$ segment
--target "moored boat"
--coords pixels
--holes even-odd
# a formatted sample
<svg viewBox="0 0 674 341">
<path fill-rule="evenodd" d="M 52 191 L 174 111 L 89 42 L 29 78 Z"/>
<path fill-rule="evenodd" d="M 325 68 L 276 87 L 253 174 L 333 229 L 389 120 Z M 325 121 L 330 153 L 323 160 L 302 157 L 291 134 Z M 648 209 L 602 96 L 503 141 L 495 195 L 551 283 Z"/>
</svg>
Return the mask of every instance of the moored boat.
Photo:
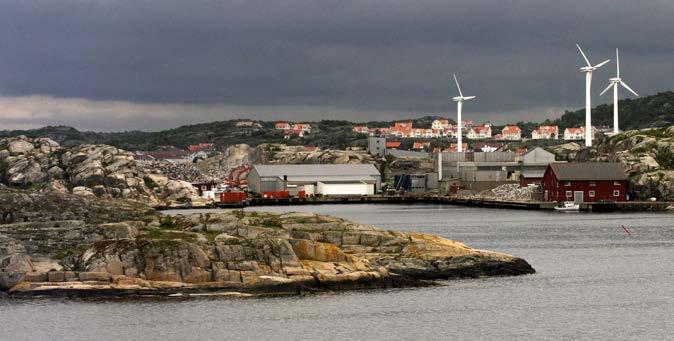
<svg viewBox="0 0 674 341">
<path fill-rule="evenodd" d="M 566 201 L 557 206 L 554 207 L 555 210 L 560 211 L 578 211 L 579 209 L 579 204 L 574 203 L 576 202 Z"/>
</svg>

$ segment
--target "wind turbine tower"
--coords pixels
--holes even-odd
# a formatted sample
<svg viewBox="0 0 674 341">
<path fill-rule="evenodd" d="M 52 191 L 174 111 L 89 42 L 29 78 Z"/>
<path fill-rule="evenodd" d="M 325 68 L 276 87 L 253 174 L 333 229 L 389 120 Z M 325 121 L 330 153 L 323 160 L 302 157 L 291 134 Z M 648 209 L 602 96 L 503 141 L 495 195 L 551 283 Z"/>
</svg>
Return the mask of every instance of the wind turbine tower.
<svg viewBox="0 0 674 341">
<path fill-rule="evenodd" d="M 589 147 L 592 146 L 592 135 L 591 112 L 591 90 L 592 72 L 602 66 L 611 61 L 610 60 L 606 60 L 594 66 L 590 62 L 579 45 L 576 44 L 582 56 L 587 64 L 587 66 L 581 67 L 580 70 L 581 72 L 585 72 L 586 76 L 586 101 L 585 138 L 585 146 Z"/>
<path fill-rule="evenodd" d="M 618 89 L 619 85 L 623 87 L 633 94 L 638 97 L 639 95 L 624 82 L 620 79 L 619 57 L 619 53 L 616 47 L 616 77 L 609 79 L 609 84 L 606 89 L 601 92 L 600 96 L 602 95 L 612 87 L 613 87 L 613 134 L 619 134 L 618 103 Z"/>
<path fill-rule="evenodd" d="M 457 152 L 463 152 L 462 145 L 462 107 L 463 101 L 473 99 L 477 96 L 463 96 L 459 83 L 455 74 L 453 76 L 460 96 L 453 97 L 452 100 L 457 102 L 457 121 L 458 125 L 457 132 Z"/>
</svg>

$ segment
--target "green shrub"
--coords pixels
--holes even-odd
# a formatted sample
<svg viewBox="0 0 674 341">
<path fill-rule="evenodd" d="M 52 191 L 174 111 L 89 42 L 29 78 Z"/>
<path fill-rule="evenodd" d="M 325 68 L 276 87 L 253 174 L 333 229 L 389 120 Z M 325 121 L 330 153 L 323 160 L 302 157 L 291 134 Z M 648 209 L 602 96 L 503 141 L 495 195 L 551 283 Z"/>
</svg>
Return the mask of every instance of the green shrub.
<svg viewBox="0 0 674 341">
<path fill-rule="evenodd" d="M 148 176 L 144 176 L 143 179 L 144 182 L 146 186 L 152 190 L 154 190 L 159 187 L 157 183 L 152 179 Z"/>
<path fill-rule="evenodd" d="M 662 149 L 656 154 L 655 158 L 661 168 L 668 169 L 674 169 L 674 155 L 671 151 L 670 149 Z"/>
<path fill-rule="evenodd" d="M 160 223 L 160 228 L 165 229 L 176 229 L 179 227 L 177 222 L 175 218 L 172 216 L 166 215 L 161 218 Z"/>
</svg>

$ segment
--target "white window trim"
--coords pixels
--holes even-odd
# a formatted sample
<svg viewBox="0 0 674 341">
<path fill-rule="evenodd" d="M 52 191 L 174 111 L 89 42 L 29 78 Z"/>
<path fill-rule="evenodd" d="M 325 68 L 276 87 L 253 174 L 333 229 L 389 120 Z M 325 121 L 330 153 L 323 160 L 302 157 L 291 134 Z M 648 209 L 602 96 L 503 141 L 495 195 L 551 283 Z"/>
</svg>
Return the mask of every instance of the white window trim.
<svg viewBox="0 0 674 341">
<path fill-rule="evenodd" d="M 589 194 L 589 197 L 595 197 L 595 192 L 594 190 L 590 190 L 588 194 Z"/>
<path fill-rule="evenodd" d="M 618 190 L 614 190 L 613 193 L 614 197 L 616 197 L 620 196 L 620 191 Z"/>
<path fill-rule="evenodd" d="M 573 194 L 573 192 L 571 191 L 566 191 L 565 194 L 567 198 L 571 198 Z"/>
</svg>

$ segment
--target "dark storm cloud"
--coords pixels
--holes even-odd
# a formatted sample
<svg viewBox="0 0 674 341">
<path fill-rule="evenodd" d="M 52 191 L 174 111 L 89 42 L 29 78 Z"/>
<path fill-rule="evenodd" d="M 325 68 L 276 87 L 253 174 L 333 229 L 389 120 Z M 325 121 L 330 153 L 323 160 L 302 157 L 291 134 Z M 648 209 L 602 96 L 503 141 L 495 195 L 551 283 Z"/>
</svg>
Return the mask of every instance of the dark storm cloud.
<svg viewBox="0 0 674 341">
<path fill-rule="evenodd" d="M 151 104 L 158 113 L 161 105 L 172 106 L 164 119 L 176 124 L 250 113 L 271 119 L 301 113 L 304 119 L 339 116 L 345 118 L 395 118 L 423 112 L 455 112 L 446 99 L 456 94 L 449 75 L 458 73 L 466 92 L 480 97 L 466 106 L 467 113 L 499 121 L 534 119 L 557 114 L 559 109 L 583 106 L 583 76 L 576 69 L 583 65 L 573 43 L 580 42 L 593 62 L 613 57 L 615 47 L 621 48 L 622 74 L 642 95 L 672 89 L 674 13 L 674 3 L 670 1 L 312 1 L 148 1 L 18 0 L 0 2 L 0 95 L 11 98 L 4 103 L 26 103 L 15 98 L 32 95 L 80 99 L 91 108 L 89 127 L 108 130 L 98 101 L 131 102 L 128 106 Z M 593 87 L 597 95 L 614 71 L 613 63 L 595 73 Z M 13 117 L 24 124 L 39 115 L 29 109 L 3 106 L 4 110 L 33 116 Z M 40 112 L 51 112 L 50 123 L 58 123 L 60 110 L 49 110 L 48 100 Z M 136 107 L 132 110 L 142 117 L 145 107 Z M 183 108 L 190 119 L 183 119 L 177 108 Z M 161 114 L 148 114 L 148 118 L 161 119 Z M 150 129 L 154 121 L 146 121 L 144 128 Z M 129 121 L 129 128 L 143 124 Z M 610 100 L 595 96 L 594 102 Z"/>
</svg>

